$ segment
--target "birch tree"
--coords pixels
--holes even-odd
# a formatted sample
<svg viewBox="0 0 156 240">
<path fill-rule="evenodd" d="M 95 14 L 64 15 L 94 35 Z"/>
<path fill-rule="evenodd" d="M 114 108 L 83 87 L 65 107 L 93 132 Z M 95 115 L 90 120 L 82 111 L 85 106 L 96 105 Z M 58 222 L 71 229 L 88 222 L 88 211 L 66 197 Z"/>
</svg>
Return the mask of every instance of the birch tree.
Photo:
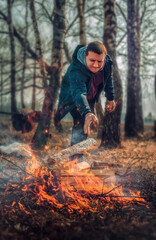
<svg viewBox="0 0 156 240">
<path fill-rule="evenodd" d="M 1 63 L 0 68 L 0 84 L 1 92 L 2 94 L 3 90 L 3 66 L 2 59 L 0 59 Z M 3 95 L 1 94 L 1 98 L 0 103 L 1 108 L 0 108 L 2 112 L 3 106 Z"/>
<path fill-rule="evenodd" d="M 127 0 L 127 11 L 128 16 L 127 23 L 127 27 L 128 39 L 127 37 L 128 45 L 128 75 L 127 80 L 128 78 L 127 95 L 127 108 L 125 120 L 125 136 L 130 137 L 136 137 L 140 134 L 142 134 L 144 129 L 143 124 L 142 103 L 141 83 L 140 82 L 140 53 L 141 49 L 140 44 L 140 30 L 139 9 L 139 2 L 136 0 Z"/>
<path fill-rule="evenodd" d="M 50 79 L 49 86 L 44 90 L 45 94 L 45 96 L 42 109 L 43 117 L 40 121 L 37 128 L 34 136 L 32 140 L 32 145 L 33 149 L 38 148 L 43 148 L 47 143 L 49 135 L 49 131 L 51 119 L 51 115 L 54 109 L 56 100 L 57 99 L 58 91 L 60 87 L 61 78 L 62 74 L 63 58 L 63 52 L 62 54 L 64 44 L 65 30 L 65 0 L 55 0 L 54 3 L 54 9 L 53 14 L 54 18 L 53 23 L 53 36 L 52 57 L 52 63 L 51 65 L 53 70 L 50 75 Z"/>
<path fill-rule="evenodd" d="M 26 50 L 25 46 L 26 42 L 27 41 L 24 41 L 23 52 L 23 62 L 22 60 L 23 64 L 22 71 L 21 86 L 21 104 L 22 108 L 25 108 L 24 97 L 24 82 L 25 78 L 26 64 Z M 25 40 L 27 39 L 28 29 L 28 0 L 26 0 L 25 3 L 25 29 L 24 38 Z"/>
<path fill-rule="evenodd" d="M 113 78 L 115 94 L 115 100 L 117 104 L 114 112 L 110 113 L 106 110 L 105 111 L 103 122 L 103 126 L 101 142 L 101 146 L 108 147 L 108 148 L 117 147 L 120 143 L 120 122 L 122 106 L 122 87 L 116 59 L 116 35 L 117 29 L 116 16 L 115 7 L 116 1 L 114 0 L 104 0 L 104 17 L 105 15 L 104 22 L 104 43 L 108 51 L 108 53 L 111 57 L 113 61 Z"/>
<path fill-rule="evenodd" d="M 156 100 L 156 74 L 155 72 L 155 77 L 154 86 L 155 98 L 155 102 Z M 156 138 L 156 119 L 154 122 L 154 130 L 155 140 Z"/>
<path fill-rule="evenodd" d="M 16 70 L 15 53 L 15 48 L 14 35 L 13 31 L 12 16 L 12 7 L 13 1 L 11 0 L 7 0 L 8 17 L 8 26 L 9 30 L 10 46 L 11 63 L 11 77 L 10 81 L 11 97 L 11 112 L 15 112 L 14 113 L 17 111 L 16 102 L 15 93 L 16 95 L 16 85 L 15 87 L 16 81 L 15 83 L 16 77 Z"/>
<path fill-rule="evenodd" d="M 78 14 L 79 19 L 80 35 L 80 44 L 82 44 L 86 45 L 86 41 L 85 26 L 85 19 L 84 14 L 85 4 L 85 0 L 77 0 L 77 4 Z"/>
</svg>

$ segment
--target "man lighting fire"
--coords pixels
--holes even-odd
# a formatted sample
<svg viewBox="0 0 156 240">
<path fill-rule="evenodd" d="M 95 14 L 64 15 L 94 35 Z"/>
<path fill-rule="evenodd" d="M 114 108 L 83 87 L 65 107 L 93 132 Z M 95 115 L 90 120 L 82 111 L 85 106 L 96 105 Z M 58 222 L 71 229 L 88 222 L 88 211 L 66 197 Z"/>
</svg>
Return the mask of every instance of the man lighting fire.
<svg viewBox="0 0 156 240">
<path fill-rule="evenodd" d="M 69 111 L 73 118 L 73 126 L 72 131 L 71 146 L 85 140 L 90 133 L 90 127 L 91 123 L 96 124 L 97 120 L 96 116 L 94 112 L 94 104 L 98 101 L 100 94 L 104 89 L 107 100 L 106 109 L 111 113 L 115 108 L 114 93 L 112 77 L 112 61 L 110 57 L 107 53 L 106 46 L 105 48 L 104 44 L 98 41 L 90 42 L 87 46 L 82 45 L 78 45 L 75 50 L 72 57 L 72 62 L 68 68 L 66 73 L 63 78 L 59 98 L 58 108 L 54 117 L 54 122 L 57 129 L 61 132 L 61 126 L 60 121 Z M 81 162 L 83 158 L 82 154 L 78 154 L 80 155 L 75 155 L 71 158 L 74 159 L 76 156 Z"/>
</svg>

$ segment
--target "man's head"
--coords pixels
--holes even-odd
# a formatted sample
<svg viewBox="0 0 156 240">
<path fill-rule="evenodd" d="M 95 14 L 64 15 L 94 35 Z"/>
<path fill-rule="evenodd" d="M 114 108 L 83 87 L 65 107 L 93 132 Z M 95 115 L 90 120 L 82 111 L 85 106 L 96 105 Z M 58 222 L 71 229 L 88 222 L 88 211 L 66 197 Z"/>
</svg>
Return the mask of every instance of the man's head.
<svg viewBox="0 0 156 240">
<path fill-rule="evenodd" d="M 105 58 L 107 54 L 107 51 L 103 43 L 102 43 L 98 41 L 94 41 L 94 42 L 89 43 L 86 50 L 85 54 L 86 62 L 87 66 L 90 71 L 95 73 L 96 72 L 97 72 L 104 66 Z"/>
</svg>

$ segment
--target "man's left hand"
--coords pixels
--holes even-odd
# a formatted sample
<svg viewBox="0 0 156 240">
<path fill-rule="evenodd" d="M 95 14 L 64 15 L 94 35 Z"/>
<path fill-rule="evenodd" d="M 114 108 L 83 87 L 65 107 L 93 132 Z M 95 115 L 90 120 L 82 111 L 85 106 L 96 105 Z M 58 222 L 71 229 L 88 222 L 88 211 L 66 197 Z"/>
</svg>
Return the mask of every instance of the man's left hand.
<svg viewBox="0 0 156 240">
<path fill-rule="evenodd" d="M 113 112 L 115 110 L 116 104 L 114 100 L 110 101 L 108 101 L 106 106 L 106 110 L 110 112 Z"/>
</svg>

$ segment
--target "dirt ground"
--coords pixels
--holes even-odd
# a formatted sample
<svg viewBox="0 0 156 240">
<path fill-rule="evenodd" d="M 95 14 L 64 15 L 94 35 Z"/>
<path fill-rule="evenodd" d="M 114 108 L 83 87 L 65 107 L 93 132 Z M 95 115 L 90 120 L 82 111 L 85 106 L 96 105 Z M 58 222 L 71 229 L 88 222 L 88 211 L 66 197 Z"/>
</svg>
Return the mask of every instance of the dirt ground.
<svg viewBox="0 0 156 240">
<path fill-rule="evenodd" d="M 138 139 L 125 139 L 122 131 L 122 136 L 121 147 L 114 149 L 108 149 L 100 148 L 100 140 L 96 138 L 96 133 L 92 133 L 91 137 L 97 140 L 96 146 L 85 152 L 85 159 L 92 167 L 92 171 L 95 175 L 97 172 L 96 166 L 102 166 L 102 174 L 110 174 L 110 180 L 114 181 L 114 175 L 119 184 L 123 184 L 135 191 L 136 189 L 141 192 L 141 196 L 145 196 L 146 203 L 141 205 L 136 202 L 133 206 L 129 205 L 123 206 L 122 202 L 118 203 L 113 200 L 108 203 L 107 201 L 100 203 L 98 211 L 94 212 L 87 211 L 82 214 L 75 211 L 71 213 L 67 212 L 66 209 L 56 209 L 52 212 L 47 204 L 38 206 L 34 202 L 30 205 L 30 199 L 27 198 L 31 196 L 27 191 L 27 195 L 19 196 L 19 187 L 15 188 L 11 193 L 6 192 L 7 183 L 4 184 L 4 180 L 2 174 L 0 176 L 0 201 L 1 205 L 0 210 L 1 217 L 0 226 L 0 239 L 36 239 L 49 240 L 57 239 L 74 240 L 83 239 L 116 240 L 152 240 L 156 239 L 156 143 L 152 129 L 152 127 L 146 126 L 145 134 Z M 51 136 L 49 140 L 47 153 L 55 153 L 70 146 L 71 128 L 71 123 L 63 123 L 64 132 L 60 134 L 52 127 L 50 132 Z M 0 135 L 0 145 L 10 144 L 16 142 L 29 143 L 33 133 L 28 133 L 27 135 L 23 135 L 12 130 L 11 128 L 7 129 L 4 128 Z M 20 166 L 22 158 L 16 157 L 16 153 L 7 155 L 0 152 L 1 164 L 1 173 L 5 170 L 5 165 L 8 167 L 6 159 Z M 10 205 L 19 200 L 24 204 L 28 211 L 34 214 L 27 214 L 18 207 Z M 101 205 L 106 204 L 107 208 L 103 209 Z M 17 171 L 16 167 L 11 171 Z M 12 202 L 7 198 L 13 198 Z M 99 173 L 99 178 L 103 177 Z"/>
</svg>

